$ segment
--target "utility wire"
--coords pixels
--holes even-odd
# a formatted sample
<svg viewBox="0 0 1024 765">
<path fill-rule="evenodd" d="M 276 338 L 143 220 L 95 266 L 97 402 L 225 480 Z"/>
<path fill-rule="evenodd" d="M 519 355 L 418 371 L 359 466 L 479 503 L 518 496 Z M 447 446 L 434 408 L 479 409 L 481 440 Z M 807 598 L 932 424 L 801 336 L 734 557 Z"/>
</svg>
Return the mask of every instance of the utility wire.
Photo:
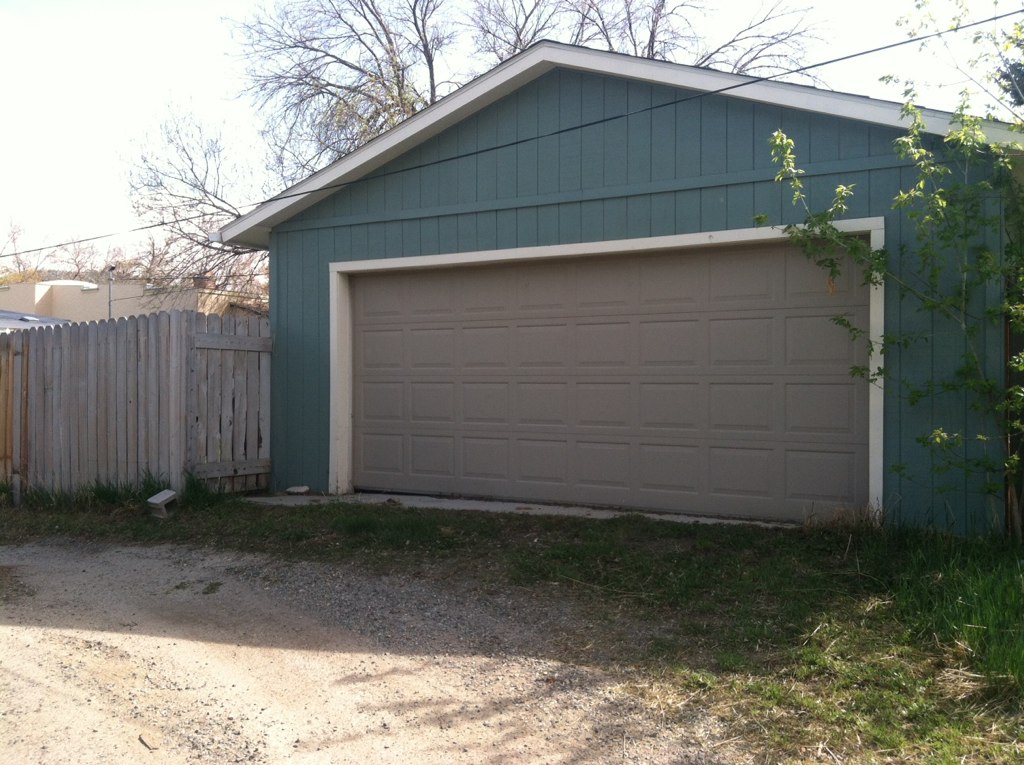
<svg viewBox="0 0 1024 765">
<path fill-rule="evenodd" d="M 812 70 L 944 36 L 1024 14 L 1024 8 L 918 37 L 914 37 L 769 75 L 751 77 L 745 81 L 709 91 L 704 91 L 670 101 L 564 128 L 526 138 L 508 142 L 396 170 L 386 171 L 370 178 L 362 178 L 326 185 L 313 190 L 279 194 L 257 202 L 240 205 L 255 208 L 265 203 L 302 197 L 312 194 L 341 189 L 359 183 L 400 174 L 504 149 L 583 129 L 703 98 L 724 93 L 787 76 L 805 73 Z M 0 254 L 0 258 L 17 257 L 99 240 L 168 226 L 172 222 L 159 222 L 129 229 L 6 254 Z M 182 223 L 209 217 L 209 212 L 177 219 L 172 223 Z"/>
</svg>

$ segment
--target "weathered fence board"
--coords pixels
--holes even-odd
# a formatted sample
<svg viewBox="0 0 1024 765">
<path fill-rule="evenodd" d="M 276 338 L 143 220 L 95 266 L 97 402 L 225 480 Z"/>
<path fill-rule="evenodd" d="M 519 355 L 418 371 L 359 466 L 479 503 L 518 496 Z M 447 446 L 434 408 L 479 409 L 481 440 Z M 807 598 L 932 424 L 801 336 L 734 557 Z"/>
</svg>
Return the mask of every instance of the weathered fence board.
<svg viewBox="0 0 1024 765">
<path fill-rule="evenodd" d="M 13 404 L 13 380 L 11 372 L 14 365 L 14 346 L 12 344 L 0 351 L 0 395 L 0 423 L 2 423 L 2 435 L 0 435 L 0 473 L 10 473 L 13 459 L 13 440 L 11 436 L 11 420 Z"/>
<path fill-rule="evenodd" d="M 23 426 L 28 411 L 27 388 L 28 365 L 23 335 L 19 331 L 11 340 L 13 364 L 11 369 L 12 421 L 12 451 L 11 472 L 3 474 L 10 477 L 13 497 L 16 503 L 20 503 L 22 488 L 22 476 L 27 475 L 27 467 L 24 462 L 27 448 L 26 440 L 27 436 L 26 430 Z M 0 389 L 6 390 L 6 385 L 0 382 Z"/>
<path fill-rule="evenodd" d="M 266 319 L 237 320 L 178 311 L 125 319 L 24 330 L 0 336 L 0 480 L 9 483 L 17 501 L 27 489 L 66 493 L 94 484 L 132 485 L 152 476 L 180 490 L 188 473 L 223 491 L 243 491 L 269 486 L 270 336 Z"/>
</svg>

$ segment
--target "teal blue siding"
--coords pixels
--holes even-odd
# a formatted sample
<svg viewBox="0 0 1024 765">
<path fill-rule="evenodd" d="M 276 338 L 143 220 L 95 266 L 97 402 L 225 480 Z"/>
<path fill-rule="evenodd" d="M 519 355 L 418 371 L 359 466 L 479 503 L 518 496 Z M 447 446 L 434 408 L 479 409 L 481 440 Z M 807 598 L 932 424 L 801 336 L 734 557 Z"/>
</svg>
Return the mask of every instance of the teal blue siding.
<svg viewBox="0 0 1024 765">
<path fill-rule="evenodd" d="M 650 200 L 650 236 L 666 236 L 676 233 L 675 204 L 675 194 L 668 192 L 651 195 Z"/>
<path fill-rule="evenodd" d="M 759 104 L 754 106 L 753 123 L 753 138 L 754 168 L 762 170 L 777 170 L 772 158 L 770 144 L 768 139 L 782 124 L 782 110 L 778 107 Z"/>
<path fill-rule="evenodd" d="M 327 284 L 329 262 L 499 249 L 748 228 L 759 213 L 772 224 L 799 223 L 805 213 L 792 205 L 789 187 L 775 183 L 768 139 L 779 128 L 795 141 L 812 207 L 829 205 L 836 183 L 855 185 L 849 217 L 885 216 L 888 251 L 894 255 L 913 244 L 913 226 L 891 207 L 894 195 L 911 181 L 912 171 L 892 151 L 900 130 L 716 95 L 699 97 L 688 91 L 569 71 L 553 71 L 429 140 L 364 179 L 354 182 L 273 230 L 271 250 L 272 319 L 275 338 L 273 445 L 274 485 L 307 484 L 318 490 L 326 488 L 328 387 Z M 886 294 L 886 329 L 892 333 L 921 333 L 931 339 L 886 359 L 891 376 L 884 402 L 886 467 L 907 466 L 907 477 L 886 474 L 885 498 L 889 511 L 911 520 L 944 524 L 951 518 L 968 518 L 967 526 L 984 522 L 981 511 L 964 514 L 963 507 L 982 508 L 978 487 L 933 474 L 927 454 L 916 442 L 939 414 L 962 423 L 966 432 L 982 427 L 960 396 L 951 395 L 911 406 L 896 380 L 925 381 L 956 364 L 962 350 L 955 336 L 888 286 Z M 988 338 L 988 363 L 997 371 L 1002 361 L 999 332 Z"/>
<path fill-rule="evenodd" d="M 677 233 L 692 233 L 700 231 L 701 201 L 701 190 L 688 190 L 675 193 L 676 201 L 676 225 Z"/>
<path fill-rule="evenodd" d="M 721 175 L 728 172 L 727 119 L 728 113 L 728 99 L 721 96 L 709 96 L 699 100 L 701 111 L 700 140 L 700 176 Z"/>
<path fill-rule="evenodd" d="M 751 102 L 735 101 L 728 101 L 726 133 L 727 171 L 731 173 L 751 170 L 754 165 L 754 155 L 756 139 L 754 132 L 754 125 L 753 118 L 754 106 Z M 761 142 L 766 142 L 762 135 Z"/>
</svg>

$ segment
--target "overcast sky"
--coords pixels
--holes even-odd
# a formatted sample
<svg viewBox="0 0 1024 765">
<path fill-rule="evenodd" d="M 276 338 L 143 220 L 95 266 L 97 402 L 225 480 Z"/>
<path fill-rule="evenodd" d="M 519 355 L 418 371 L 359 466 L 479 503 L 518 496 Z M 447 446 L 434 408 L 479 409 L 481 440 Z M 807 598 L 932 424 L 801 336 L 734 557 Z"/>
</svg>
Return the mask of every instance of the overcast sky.
<svg viewBox="0 0 1024 765">
<path fill-rule="evenodd" d="M 74 238 L 124 231 L 136 225 L 128 199 L 128 171 L 169 110 L 193 111 L 207 124 L 223 125 L 233 147 L 256 154 L 258 121 L 250 104 L 238 95 L 244 87 L 244 68 L 239 58 L 240 42 L 231 21 L 251 16 L 260 3 L 251 0 L 0 0 L 0 245 L 12 223 L 24 229 L 20 248 L 45 246 Z M 964 78 L 946 65 L 941 47 L 922 55 L 915 45 L 901 50 L 819 70 L 831 88 L 899 101 L 900 90 L 878 84 L 880 75 L 897 73 L 931 84 L 920 101 L 933 108 L 951 109 Z M 810 52 L 809 63 L 904 39 L 907 33 L 895 26 L 897 19 L 913 10 L 913 0 L 821 0 L 809 3 L 823 41 Z M 734 20 L 743 8 L 760 5 L 756 0 L 721 0 L 724 20 Z M 993 15 L 991 0 L 977 0 L 971 5 L 978 18 Z M 131 243 L 123 237 L 97 243 L 101 247 Z M 1004 12 L 1020 5 L 1001 1 L 995 9 Z"/>
</svg>

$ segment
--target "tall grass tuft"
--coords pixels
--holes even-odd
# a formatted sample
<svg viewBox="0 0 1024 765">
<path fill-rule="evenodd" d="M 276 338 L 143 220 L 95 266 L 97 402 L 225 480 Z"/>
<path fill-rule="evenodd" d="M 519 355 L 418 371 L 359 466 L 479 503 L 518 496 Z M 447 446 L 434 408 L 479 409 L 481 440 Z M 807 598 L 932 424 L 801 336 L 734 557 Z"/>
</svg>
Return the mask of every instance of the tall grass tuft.
<svg viewBox="0 0 1024 765">
<path fill-rule="evenodd" d="M 29 511 L 86 511 L 114 512 L 145 509 L 147 499 L 168 487 L 168 481 L 161 476 L 146 472 L 138 483 L 133 484 L 97 481 L 73 491 L 53 491 L 44 489 L 30 488 L 23 493 L 21 507 Z M 183 505 L 199 509 L 211 507 L 222 502 L 227 495 L 220 494 L 210 489 L 205 482 L 189 475 L 180 499 Z M 13 507 L 10 484 L 0 483 L 0 507 Z"/>
<path fill-rule="evenodd" d="M 189 473 L 185 477 L 185 485 L 180 498 L 183 506 L 196 510 L 209 509 L 222 504 L 231 498 L 231 495 L 216 491 L 210 487 L 208 482 Z"/>
<path fill-rule="evenodd" d="M 954 649 L 958 661 L 987 677 L 991 689 L 1002 688 L 1018 696 L 1024 687 L 1024 549 L 1005 538 L 961 538 L 937 532 L 889 529 L 861 538 L 868 543 L 862 551 L 876 562 L 870 567 L 883 575 L 892 594 L 899 618 L 923 640 L 936 641 Z"/>
</svg>

